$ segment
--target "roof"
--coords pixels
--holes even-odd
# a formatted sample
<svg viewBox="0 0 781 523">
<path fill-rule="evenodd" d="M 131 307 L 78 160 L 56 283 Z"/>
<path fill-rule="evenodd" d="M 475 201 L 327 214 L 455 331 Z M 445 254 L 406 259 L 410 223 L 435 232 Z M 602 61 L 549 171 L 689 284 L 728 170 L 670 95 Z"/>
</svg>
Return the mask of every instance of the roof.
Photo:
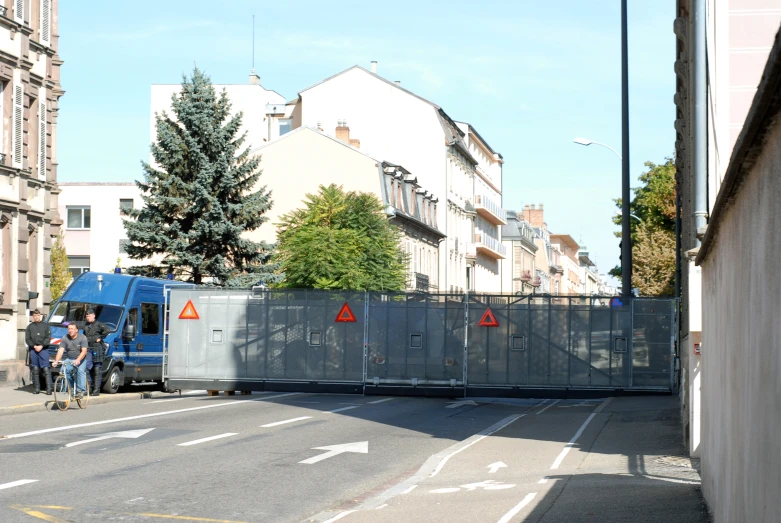
<svg viewBox="0 0 781 523">
<path fill-rule="evenodd" d="M 503 160 L 503 155 L 494 150 L 488 143 L 470 123 L 466 122 L 458 122 L 468 126 L 469 129 L 491 153 L 496 155 Z"/>
<path fill-rule="evenodd" d="M 552 243 L 556 242 L 561 243 L 565 245 L 575 252 L 579 251 L 579 245 L 570 235 L 566 234 L 551 234 L 550 237 Z"/>
<path fill-rule="evenodd" d="M 400 85 L 390 81 L 358 65 L 355 65 L 331 76 L 299 91 L 298 98 L 287 102 L 290 104 L 302 99 L 303 93 L 325 83 L 346 73 L 353 70 L 359 70 L 429 105 L 434 108 L 439 118 L 446 139 L 449 145 L 453 145 L 460 149 L 467 159 L 477 165 L 477 160 L 468 152 L 468 148 L 463 140 L 464 134 L 442 108 L 436 104 L 404 88 Z"/>
<path fill-rule="evenodd" d="M 774 44 L 769 54 L 766 66 L 741 132 L 737 139 L 711 214 L 696 260 L 696 265 L 701 265 L 707 258 L 717 237 L 722 223 L 728 210 L 734 202 L 742 185 L 752 173 L 753 168 L 765 146 L 772 129 L 779 124 L 781 113 L 781 29 L 776 35 Z"/>
<path fill-rule="evenodd" d="M 316 128 L 309 126 L 301 126 L 272 141 L 251 150 L 249 154 L 259 152 L 266 148 L 305 131 L 311 131 L 338 144 L 366 157 L 380 164 L 380 160 L 377 159 L 350 145 Z"/>
</svg>

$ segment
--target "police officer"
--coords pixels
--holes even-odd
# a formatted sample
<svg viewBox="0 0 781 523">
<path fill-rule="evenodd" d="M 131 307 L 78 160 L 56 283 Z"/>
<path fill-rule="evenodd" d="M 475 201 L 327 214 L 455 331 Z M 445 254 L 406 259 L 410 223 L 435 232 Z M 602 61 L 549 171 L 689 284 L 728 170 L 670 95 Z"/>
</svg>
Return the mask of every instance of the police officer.
<svg viewBox="0 0 781 523">
<path fill-rule="evenodd" d="M 105 350 L 104 341 L 106 337 L 110 332 L 108 328 L 105 324 L 95 319 L 95 311 L 92 309 L 88 309 L 86 315 L 86 322 L 84 326 L 84 333 L 89 343 L 89 348 L 92 358 L 92 366 L 91 375 L 93 387 L 91 393 L 92 396 L 99 396 L 100 392 L 102 377 L 102 364 L 105 357 Z"/>
<path fill-rule="evenodd" d="M 46 382 L 46 394 L 51 395 L 53 390 L 48 348 L 51 338 L 51 332 L 48 324 L 42 322 L 42 315 L 37 308 L 32 312 L 33 318 L 33 322 L 28 325 L 25 330 L 25 341 L 29 351 L 31 372 L 34 390 L 34 394 L 40 394 L 40 370 L 43 370 Z"/>
</svg>

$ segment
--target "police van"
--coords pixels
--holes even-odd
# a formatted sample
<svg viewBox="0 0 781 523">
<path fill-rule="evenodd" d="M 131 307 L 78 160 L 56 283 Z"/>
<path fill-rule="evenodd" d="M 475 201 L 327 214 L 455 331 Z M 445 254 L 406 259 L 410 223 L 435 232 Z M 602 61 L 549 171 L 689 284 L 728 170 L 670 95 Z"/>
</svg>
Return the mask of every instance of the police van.
<svg viewBox="0 0 781 523">
<path fill-rule="evenodd" d="M 166 293 L 174 286 L 194 287 L 186 283 L 114 273 L 85 272 L 76 278 L 57 302 L 53 304 L 48 319 L 52 335 L 49 348 L 50 360 L 54 360 L 61 338 L 66 336 L 68 324 L 75 323 L 82 332 L 87 310 L 93 309 L 97 320 L 105 324 L 111 332 L 104 341 L 107 347 L 105 359 L 103 363 L 103 392 L 114 394 L 120 387 L 135 382 L 151 381 L 162 382 L 163 349 L 167 318 Z M 60 369 L 54 368 L 53 373 Z"/>
</svg>

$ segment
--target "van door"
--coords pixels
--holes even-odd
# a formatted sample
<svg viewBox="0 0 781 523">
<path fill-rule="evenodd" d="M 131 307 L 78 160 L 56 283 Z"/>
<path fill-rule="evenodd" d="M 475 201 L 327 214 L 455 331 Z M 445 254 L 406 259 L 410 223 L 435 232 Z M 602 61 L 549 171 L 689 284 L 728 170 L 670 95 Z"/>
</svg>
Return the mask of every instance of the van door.
<svg viewBox="0 0 781 523">
<path fill-rule="evenodd" d="M 123 371 L 125 380 L 129 382 L 131 379 L 136 377 L 136 369 L 137 359 L 136 344 L 137 334 L 135 338 L 129 339 L 124 337 L 125 328 L 129 325 L 134 326 L 136 334 L 138 331 L 139 324 L 138 317 L 138 307 L 131 307 L 128 310 L 121 329 L 117 334 L 112 355 L 113 358 L 123 360 L 124 364 L 124 369 Z"/>
<path fill-rule="evenodd" d="M 138 370 L 137 379 L 159 381 L 162 377 L 162 334 L 161 330 L 162 320 L 162 307 L 155 301 L 144 301 L 146 297 L 142 296 L 140 305 L 141 319 L 141 328 L 137 337 Z"/>
</svg>

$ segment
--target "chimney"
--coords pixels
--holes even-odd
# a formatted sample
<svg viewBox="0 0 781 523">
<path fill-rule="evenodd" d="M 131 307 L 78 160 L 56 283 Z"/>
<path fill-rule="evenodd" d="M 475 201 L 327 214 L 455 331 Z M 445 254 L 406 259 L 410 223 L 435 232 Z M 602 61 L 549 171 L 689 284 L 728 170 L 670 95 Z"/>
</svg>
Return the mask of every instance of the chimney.
<svg viewBox="0 0 781 523">
<path fill-rule="evenodd" d="M 252 85 L 260 85 L 260 77 L 256 72 L 254 68 L 253 68 L 249 76 L 249 84 Z"/>
<path fill-rule="evenodd" d="M 375 74 L 377 74 L 377 61 L 371 61 L 371 72 Z"/>
<path fill-rule="evenodd" d="M 339 140 L 356 148 L 360 148 L 360 140 L 350 138 L 350 130 L 345 120 L 339 120 L 336 129 L 336 138 Z"/>
<path fill-rule="evenodd" d="M 401 81 L 400 80 L 396 80 L 395 83 L 395 84 L 400 86 L 401 85 Z"/>
<path fill-rule="evenodd" d="M 544 224 L 543 206 L 541 204 L 537 210 L 535 203 L 530 205 L 524 205 L 523 216 L 526 221 L 529 222 L 532 227 L 539 228 L 543 226 Z"/>
<path fill-rule="evenodd" d="M 321 123 L 319 120 L 317 123 L 317 130 L 322 131 L 323 131 L 323 129 L 321 125 Z"/>
</svg>

